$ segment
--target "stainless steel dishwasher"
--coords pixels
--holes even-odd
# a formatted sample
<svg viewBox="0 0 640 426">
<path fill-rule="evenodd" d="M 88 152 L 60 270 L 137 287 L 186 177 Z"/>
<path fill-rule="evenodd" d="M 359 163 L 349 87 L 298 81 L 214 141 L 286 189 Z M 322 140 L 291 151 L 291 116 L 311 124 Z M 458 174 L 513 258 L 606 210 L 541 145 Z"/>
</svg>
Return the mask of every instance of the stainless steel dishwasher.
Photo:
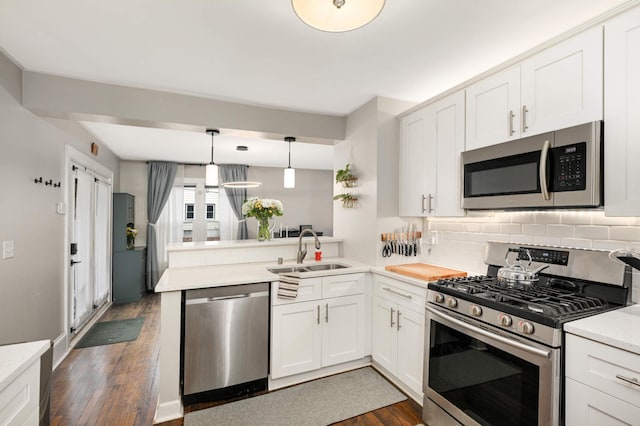
<svg viewBox="0 0 640 426">
<path fill-rule="evenodd" d="M 183 398 L 215 390 L 230 389 L 237 393 L 248 392 L 242 389 L 242 385 L 251 382 L 264 382 L 265 389 L 269 362 L 269 283 L 258 283 L 185 291 L 183 366 Z"/>
</svg>

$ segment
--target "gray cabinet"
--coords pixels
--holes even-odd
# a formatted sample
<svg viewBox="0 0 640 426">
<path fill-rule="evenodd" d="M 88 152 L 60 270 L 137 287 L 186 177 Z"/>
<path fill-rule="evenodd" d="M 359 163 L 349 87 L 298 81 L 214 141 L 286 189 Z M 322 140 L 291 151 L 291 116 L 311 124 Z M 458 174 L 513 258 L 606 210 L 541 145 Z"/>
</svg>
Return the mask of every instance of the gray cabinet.
<svg viewBox="0 0 640 426">
<path fill-rule="evenodd" d="M 145 290 L 146 272 L 146 247 L 137 247 L 132 250 L 127 250 L 126 233 L 127 224 L 134 224 L 135 212 L 135 196 L 125 193 L 113 193 L 113 253 L 112 276 L 113 281 L 112 290 L 113 302 L 118 304 L 138 301 Z"/>
</svg>

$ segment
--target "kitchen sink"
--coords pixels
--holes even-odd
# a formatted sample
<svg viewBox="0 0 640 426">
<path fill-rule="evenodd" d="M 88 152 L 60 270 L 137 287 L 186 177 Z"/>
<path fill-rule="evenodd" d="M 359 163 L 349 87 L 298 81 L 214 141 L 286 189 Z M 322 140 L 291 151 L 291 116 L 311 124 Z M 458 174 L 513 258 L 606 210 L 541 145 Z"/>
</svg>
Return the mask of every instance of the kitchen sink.
<svg viewBox="0 0 640 426">
<path fill-rule="evenodd" d="M 310 264 L 312 265 L 307 265 L 306 268 L 310 271 L 316 271 L 331 270 L 347 268 L 349 267 L 347 265 L 337 264 Z"/>
<path fill-rule="evenodd" d="M 329 263 L 327 264 L 318 264 L 300 265 L 281 267 L 277 267 L 267 268 L 268 271 L 278 274 L 282 273 L 301 272 L 310 272 L 332 270 L 347 268 L 350 266 L 341 264 L 333 263 Z"/>
</svg>

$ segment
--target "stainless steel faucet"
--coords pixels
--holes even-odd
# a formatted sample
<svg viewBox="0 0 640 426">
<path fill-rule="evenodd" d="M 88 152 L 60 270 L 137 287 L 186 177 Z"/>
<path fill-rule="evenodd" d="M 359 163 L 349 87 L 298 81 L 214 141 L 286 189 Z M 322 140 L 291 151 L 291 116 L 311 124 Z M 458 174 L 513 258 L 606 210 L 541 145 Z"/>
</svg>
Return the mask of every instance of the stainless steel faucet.
<svg viewBox="0 0 640 426">
<path fill-rule="evenodd" d="M 310 233 L 314 236 L 315 240 L 315 247 L 318 251 L 320 249 L 321 245 L 317 235 L 312 229 L 306 228 L 301 231 L 299 235 L 299 242 L 297 254 L 297 263 L 302 264 L 305 257 L 307 253 L 307 249 L 306 248 L 307 244 L 305 242 L 305 248 L 306 249 L 302 250 L 302 238 L 305 233 Z"/>
</svg>

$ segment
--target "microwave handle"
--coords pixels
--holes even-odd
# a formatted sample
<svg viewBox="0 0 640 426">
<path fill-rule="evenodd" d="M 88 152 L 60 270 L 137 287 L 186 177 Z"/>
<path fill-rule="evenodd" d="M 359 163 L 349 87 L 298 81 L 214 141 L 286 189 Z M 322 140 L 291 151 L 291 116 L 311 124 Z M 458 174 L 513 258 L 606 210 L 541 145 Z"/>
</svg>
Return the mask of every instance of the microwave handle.
<svg viewBox="0 0 640 426">
<path fill-rule="evenodd" d="M 546 171 L 548 153 L 550 145 L 550 140 L 545 140 L 541 153 L 540 159 L 539 176 L 539 180 L 544 200 L 549 200 L 550 198 L 547 181 L 547 169 Z"/>
</svg>

